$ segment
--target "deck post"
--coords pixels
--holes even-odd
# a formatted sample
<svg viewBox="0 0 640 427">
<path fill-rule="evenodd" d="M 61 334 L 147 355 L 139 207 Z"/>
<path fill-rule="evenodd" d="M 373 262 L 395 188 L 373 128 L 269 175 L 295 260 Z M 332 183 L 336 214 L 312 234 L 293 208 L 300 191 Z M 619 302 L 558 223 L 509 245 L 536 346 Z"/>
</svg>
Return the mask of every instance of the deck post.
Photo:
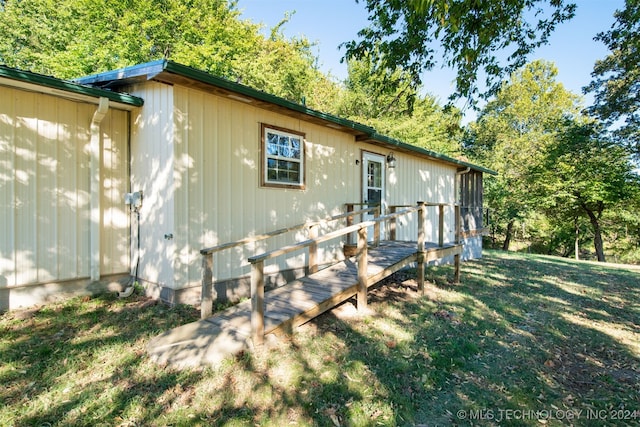
<svg viewBox="0 0 640 427">
<path fill-rule="evenodd" d="M 255 345 L 262 345 L 264 342 L 264 261 L 261 260 L 251 264 L 251 304 L 252 308 L 251 315 L 251 324 L 253 343 Z"/>
<path fill-rule="evenodd" d="M 455 207 L 455 241 L 456 245 L 460 244 L 461 228 L 461 210 L 460 205 L 456 204 Z M 459 284 L 460 280 L 460 254 L 456 254 L 454 257 L 454 266 L 455 270 L 454 277 L 454 282 Z"/>
<path fill-rule="evenodd" d="M 444 205 L 440 203 L 439 208 L 439 232 L 438 241 L 439 247 L 443 247 L 444 245 Z"/>
<path fill-rule="evenodd" d="M 426 236 L 425 232 L 426 220 L 426 207 L 424 202 L 420 201 L 418 202 L 418 231 L 416 260 L 417 262 L 417 277 L 418 291 L 420 295 L 424 295 L 425 269 L 425 265 L 424 261 L 425 257 L 425 240 Z"/>
<path fill-rule="evenodd" d="M 389 230 L 389 240 L 394 241 L 396 240 L 396 219 L 394 216 L 393 218 L 389 220 L 389 226 L 388 224 Z M 390 206 L 389 209 L 389 213 L 392 214 L 396 213 L 396 206 Z"/>
<path fill-rule="evenodd" d="M 346 227 L 348 227 L 352 225 L 354 220 L 353 215 L 350 215 L 346 217 Z M 353 241 L 352 234 L 350 233 L 346 235 L 346 245 L 353 245 Z M 345 204 L 347 213 L 355 211 L 354 210 L 354 204 L 350 203 L 346 203 L 348 204 Z"/>
<path fill-rule="evenodd" d="M 376 221 L 376 222 L 374 226 L 374 240 L 373 244 L 375 248 L 376 247 L 380 245 L 380 233 L 381 225 L 379 221 Z M 374 213 L 374 219 L 376 219 L 380 217 L 381 213 L 381 205 L 377 205 L 375 208 Z"/>
<path fill-rule="evenodd" d="M 362 313 L 367 307 L 367 277 L 368 263 L 367 232 L 367 227 L 362 227 L 357 232 L 358 236 L 357 247 L 358 251 L 357 260 L 358 282 L 357 301 L 357 310 Z"/>
<path fill-rule="evenodd" d="M 213 305 L 212 297 L 213 277 L 213 253 L 208 253 L 203 255 L 202 262 L 202 278 L 201 301 L 201 319 L 206 319 L 212 315 Z"/>
<path fill-rule="evenodd" d="M 315 240 L 318 237 L 318 225 L 313 223 L 309 228 L 308 236 L 310 240 L 314 240 L 310 245 L 308 251 L 308 274 L 312 274 L 317 272 L 318 270 L 317 254 L 318 246 Z"/>
</svg>

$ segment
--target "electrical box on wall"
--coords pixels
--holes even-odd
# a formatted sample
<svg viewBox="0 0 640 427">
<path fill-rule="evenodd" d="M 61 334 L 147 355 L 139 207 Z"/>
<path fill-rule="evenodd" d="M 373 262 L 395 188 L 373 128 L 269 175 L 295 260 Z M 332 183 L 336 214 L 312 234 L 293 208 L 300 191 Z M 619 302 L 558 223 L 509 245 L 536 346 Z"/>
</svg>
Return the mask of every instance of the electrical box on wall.
<svg viewBox="0 0 640 427">
<path fill-rule="evenodd" d="M 125 204 L 130 206 L 135 209 L 140 208 L 142 204 L 143 195 L 142 191 L 136 191 L 138 192 L 126 193 L 125 194 Z"/>
</svg>

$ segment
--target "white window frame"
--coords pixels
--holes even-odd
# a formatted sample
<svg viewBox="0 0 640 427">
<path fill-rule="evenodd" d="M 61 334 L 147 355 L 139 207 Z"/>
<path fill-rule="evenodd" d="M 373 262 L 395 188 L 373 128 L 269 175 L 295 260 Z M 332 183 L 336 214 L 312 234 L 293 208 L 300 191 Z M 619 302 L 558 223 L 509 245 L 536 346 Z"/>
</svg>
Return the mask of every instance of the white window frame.
<svg viewBox="0 0 640 427">
<path fill-rule="evenodd" d="M 301 189 L 305 189 L 305 134 L 295 131 L 261 123 L 261 186 L 266 187 Z M 281 155 L 277 153 L 269 153 L 269 145 L 268 134 L 299 141 L 299 158 L 286 156 Z M 269 172 L 274 170 L 268 166 L 270 160 L 281 164 L 294 163 L 299 165 L 297 181 L 283 180 L 269 176 Z M 286 170 L 281 171 L 286 174 Z"/>
</svg>

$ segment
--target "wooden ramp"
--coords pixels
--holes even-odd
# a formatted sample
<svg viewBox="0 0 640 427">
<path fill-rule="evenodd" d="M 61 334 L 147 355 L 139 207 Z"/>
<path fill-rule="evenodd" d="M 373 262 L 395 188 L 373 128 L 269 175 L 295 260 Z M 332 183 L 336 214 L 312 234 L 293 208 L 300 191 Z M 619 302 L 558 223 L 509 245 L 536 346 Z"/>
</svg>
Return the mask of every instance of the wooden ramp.
<svg viewBox="0 0 640 427">
<path fill-rule="evenodd" d="M 148 346 L 148 352 L 152 359 L 161 364 L 169 364 L 177 367 L 211 365 L 215 365 L 229 355 L 235 354 L 252 347 L 251 301 L 247 300 L 221 312 L 216 313 L 211 317 L 171 330 L 151 340 Z M 359 281 L 357 265 L 352 257 L 344 261 L 265 293 L 264 298 L 264 334 L 291 333 L 295 327 L 299 326 L 357 294 Z M 367 287 L 372 286 L 402 268 L 416 261 L 417 249 L 416 242 L 383 241 L 379 246 L 368 249 L 367 277 Z M 461 255 L 463 245 L 455 244 L 441 246 L 427 243 L 425 249 L 425 262 L 453 255 Z"/>
</svg>

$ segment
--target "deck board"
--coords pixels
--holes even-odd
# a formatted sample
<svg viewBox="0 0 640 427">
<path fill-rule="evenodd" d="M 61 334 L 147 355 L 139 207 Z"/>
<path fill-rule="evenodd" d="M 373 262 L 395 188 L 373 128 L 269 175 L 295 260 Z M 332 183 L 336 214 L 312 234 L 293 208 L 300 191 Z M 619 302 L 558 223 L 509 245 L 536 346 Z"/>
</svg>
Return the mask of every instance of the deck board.
<svg viewBox="0 0 640 427">
<path fill-rule="evenodd" d="M 191 366 L 217 363 L 229 354 L 235 354 L 251 346 L 251 301 L 245 301 L 205 319 L 179 327 L 155 338 L 148 344 L 148 351 L 152 358 L 159 363 L 171 363 L 178 366 Z M 264 296 L 265 303 L 264 320 L 265 334 L 276 333 L 287 333 L 355 295 L 358 285 L 357 264 L 354 259 L 347 259 L 315 273 L 266 292 Z M 368 248 L 367 287 L 371 286 L 409 264 L 416 261 L 416 250 L 417 246 L 415 242 L 384 241 L 377 247 Z M 463 245 L 446 245 L 442 247 L 429 242 L 426 246 L 426 260 L 430 260 L 461 253 Z"/>
</svg>

